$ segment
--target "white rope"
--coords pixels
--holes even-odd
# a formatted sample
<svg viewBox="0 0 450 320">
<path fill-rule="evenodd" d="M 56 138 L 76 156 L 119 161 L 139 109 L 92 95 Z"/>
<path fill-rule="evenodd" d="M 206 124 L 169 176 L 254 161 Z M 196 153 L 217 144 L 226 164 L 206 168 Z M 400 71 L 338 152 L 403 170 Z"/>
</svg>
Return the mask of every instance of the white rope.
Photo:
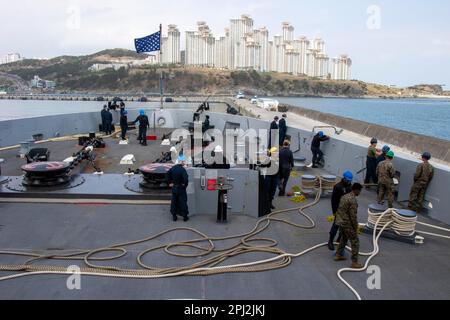
<svg viewBox="0 0 450 320">
<path fill-rule="evenodd" d="M 418 230 L 416 230 L 417 233 L 422 234 L 438 237 L 448 239 L 450 239 L 450 236 L 448 236 L 432 233 L 422 231 Z"/>
<path fill-rule="evenodd" d="M 416 223 L 427 227 L 428 227 L 444 231 L 449 232 L 450 232 L 450 229 L 448 229 L 432 225 L 417 221 L 419 222 Z"/>
<path fill-rule="evenodd" d="M 385 212 L 379 215 L 378 219 L 373 226 L 375 226 L 372 238 L 373 246 L 374 248 L 362 269 L 345 268 L 341 269 L 336 273 L 340 281 L 344 283 L 352 292 L 360 302 L 362 299 L 358 292 L 343 278 L 342 273 L 347 272 L 362 272 L 366 270 L 369 266 L 370 261 L 377 256 L 379 252 L 379 248 L 378 241 L 385 229 L 389 227 L 392 222 L 389 222 L 384 225 L 377 237 L 377 231 L 379 224 L 386 216 L 390 214 L 391 208 Z M 365 255 L 364 253 L 359 255 Z"/>
<path fill-rule="evenodd" d="M 111 274 L 91 272 L 81 272 L 80 274 L 84 276 L 119 278 L 148 279 L 153 279 L 175 277 L 201 272 L 210 271 L 215 271 L 260 265 L 272 262 L 286 258 L 298 258 L 311 252 L 327 245 L 327 243 L 322 243 L 307 249 L 297 254 L 291 254 L 287 253 L 268 259 L 239 264 L 214 267 L 208 267 L 189 269 L 173 273 L 153 275 L 123 274 Z M 359 269 L 346 268 L 340 269 L 337 273 L 338 278 L 348 287 L 358 300 L 363 300 L 358 292 L 343 278 L 342 274 L 346 272 L 363 272 L 367 269 L 371 261 L 379 254 L 380 250 L 378 242 L 383 232 L 393 224 L 394 220 L 388 221 L 388 217 L 398 215 L 394 210 L 390 209 L 382 213 L 373 214 L 369 210 L 369 219 L 374 222 L 374 231 L 372 237 L 373 251 L 369 253 L 360 253 L 361 256 L 369 256 L 363 268 Z M 39 275 L 73 275 L 73 272 L 65 271 L 39 271 L 35 272 L 28 272 L 0 277 L 0 281 L 15 279 L 23 277 Z M 402 227 L 400 222 L 400 226 L 396 227 L 398 230 L 409 229 Z M 430 234 L 436 236 L 446 238 L 450 237 L 434 234 Z M 439 229 L 445 229 L 439 227 L 427 225 Z M 373 219 L 377 217 L 376 221 Z M 420 232 L 426 234 L 430 233 Z"/>
</svg>

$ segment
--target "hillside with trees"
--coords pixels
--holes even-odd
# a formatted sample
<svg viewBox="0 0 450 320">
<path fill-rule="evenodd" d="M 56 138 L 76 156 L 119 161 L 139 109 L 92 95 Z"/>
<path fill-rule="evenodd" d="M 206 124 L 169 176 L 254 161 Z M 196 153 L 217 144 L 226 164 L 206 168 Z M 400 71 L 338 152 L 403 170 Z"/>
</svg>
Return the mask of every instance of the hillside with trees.
<svg viewBox="0 0 450 320">
<path fill-rule="evenodd" d="M 44 79 L 57 82 L 57 92 L 89 92 L 93 93 L 102 92 L 155 93 L 159 92 L 159 84 L 161 72 L 165 80 L 165 92 L 176 95 L 195 94 L 234 94 L 240 90 L 250 95 L 297 96 L 342 96 L 351 97 L 374 96 L 391 97 L 406 92 L 411 96 L 416 92 L 415 88 L 401 89 L 380 85 L 365 83 L 361 81 L 339 81 L 319 79 L 302 76 L 271 72 L 263 73 L 252 70 L 233 71 L 201 68 L 195 68 L 178 65 L 159 66 L 141 63 L 149 56 L 122 49 L 112 49 L 85 56 L 63 56 L 47 60 L 27 60 L 0 66 L 0 73 L 15 75 L 28 82 L 36 75 Z M 92 71 L 88 69 L 95 64 L 110 64 L 115 63 L 122 65 L 130 65 L 130 67 L 112 68 L 99 71 Z M 423 86 L 416 88 L 423 90 Z"/>
</svg>

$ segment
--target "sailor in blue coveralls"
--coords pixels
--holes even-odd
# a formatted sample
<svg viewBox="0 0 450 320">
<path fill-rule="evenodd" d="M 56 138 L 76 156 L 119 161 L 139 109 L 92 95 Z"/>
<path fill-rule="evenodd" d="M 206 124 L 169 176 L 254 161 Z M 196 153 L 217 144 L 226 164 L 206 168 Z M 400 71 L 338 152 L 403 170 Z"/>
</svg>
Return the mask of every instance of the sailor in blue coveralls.
<svg viewBox="0 0 450 320">
<path fill-rule="evenodd" d="M 178 215 L 183 217 L 185 222 L 189 220 L 189 214 L 187 202 L 187 191 L 186 191 L 189 181 L 187 172 L 185 168 L 186 163 L 187 159 L 184 155 L 180 155 L 178 159 L 178 164 L 171 168 L 168 173 L 167 177 L 169 185 L 172 189 L 171 212 L 174 221 L 178 220 Z"/>
</svg>

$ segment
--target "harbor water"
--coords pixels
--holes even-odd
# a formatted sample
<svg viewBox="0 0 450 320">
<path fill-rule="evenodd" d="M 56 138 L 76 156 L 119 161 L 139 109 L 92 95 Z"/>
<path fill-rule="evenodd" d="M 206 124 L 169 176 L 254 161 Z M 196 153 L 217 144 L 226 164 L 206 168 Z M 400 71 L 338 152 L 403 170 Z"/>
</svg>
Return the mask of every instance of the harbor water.
<svg viewBox="0 0 450 320">
<path fill-rule="evenodd" d="M 442 99 L 405 99 L 397 100 L 375 99 L 320 98 L 284 98 L 276 98 L 283 103 L 358 120 L 447 140 L 450 140 L 450 100 Z M 92 101 L 53 101 L 31 100 L 0 100 L 0 120 L 7 120 L 52 115 L 100 111 L 105 103 Z M 127 109 L 151 108 L 158 107 L 160 103 L 154 102 L 145 103 L 135 102 L 126 102 Z M 169 103 L 165 107 L 176 108 L 186 107 L 186 103 Z"/>
<path fill-rule="evenodd" d="M 379 99 L 357 99 L 335 98 L 276 98 L 282 103 L 305 108 L 371 123 L 433 137 L 448 140 L 450 140 L 450 100 L 444 99 L 399 99 L 395 100 Z"/>
</svg>

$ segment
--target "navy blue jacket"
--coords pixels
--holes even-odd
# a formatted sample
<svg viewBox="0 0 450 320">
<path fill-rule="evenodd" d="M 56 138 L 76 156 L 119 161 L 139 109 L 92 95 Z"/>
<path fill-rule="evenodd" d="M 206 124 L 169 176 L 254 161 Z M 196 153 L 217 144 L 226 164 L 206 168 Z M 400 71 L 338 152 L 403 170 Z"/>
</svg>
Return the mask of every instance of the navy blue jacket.
<svg viewBox="0 0 450 320">
<path fill-rule="evenodd" d="M 102 122 L 106 122 L 108 111 L 103 109 L 101 112 L 101 116 Z"/>
<path fill-rule="evenodd" d="M 294 159 L 292 151 L 288 148 L 282 148 L 279 154 L 279 161 L 280 169 L 292 169 L 294 166 Z"/>
<path fill-rule="evenodd" d="M 279 127 L 276 121 L 273 121 L 271 124 L 270 129 L 273 130 L 278 130 L 279 128 Z"/>
<path fill-rule="evenodd" d="M 340 183 L 336 184 L 333 190 L 331 201 L 333 214 L 336 214 L 339 208 L 341 199 L 343 196 L 351 192 L 351 183 L 350 185 L 346 185 L 341 181 Z"/>
<path fill-rule="evenodd" d="M 284 133 L 284 135 L 287 131 L 287 126 L 286 121 L 283 117 L 279 122 L 279 127 L 280 133 Z"/>
<path fill-rule="evenodd" d="M 175 166 L 171 168 L 167 174 L 167 179 L 169 184 L 174 184 L 174 187 L 179 188 L 187 188 L 188 184 L 189 184 L 189 180 L 187 172 L 183 166 L 181 165 L 175 165 Z"/>
<path fill-rule="evenodd" d="M 134 122 L 135 125 L 138 121 L 139 123 L 139 127 L 144 128 L 146 128 L 150 126 L 148 117 L 145 115 L 140 115 Z"/>
<path fill-rule="evenodd" d="M 384 154 L 380 155 L 378 158 L 377 156 L 376 162 L 377 160 L 377 165 L 386 160 L 386 156 Z"/>
<path fill-rule="evenodd" d="M 321 139 L 318 133 L 313 139 L 312 142 L 311 147 L 314 148 L 320 148 L 321 142 L 328 141 L 329 139 L 329 137 L 327 136 L 323 136 Z"/>
<path fill-rule="evenodd" d="M 107 111 L 106 110 L 105 116 L 105 120 L 106 122 L 111 124 L 113 121 L 113 116 L 111 112 Z"/>
</svg>

